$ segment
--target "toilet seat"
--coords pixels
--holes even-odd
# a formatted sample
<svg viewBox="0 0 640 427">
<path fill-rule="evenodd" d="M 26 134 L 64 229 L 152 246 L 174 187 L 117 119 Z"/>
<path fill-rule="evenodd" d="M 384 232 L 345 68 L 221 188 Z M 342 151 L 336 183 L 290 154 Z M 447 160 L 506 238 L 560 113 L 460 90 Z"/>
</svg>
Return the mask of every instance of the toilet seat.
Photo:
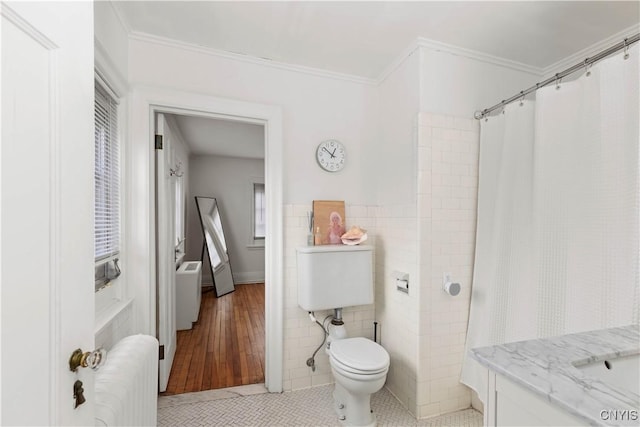
<svg viewBox="0 0 640 427">
<path fill-rule="evenodd" d="M 383 347 L 376 343 L 368 339 L 359 337 L 336 340 L 331 342 L 330 353 L 330 358 L 335 368 L 355 374 L 364 375 L 375 375 L 387 371 L 390 361 L 389 355 Z"/>
</svg>

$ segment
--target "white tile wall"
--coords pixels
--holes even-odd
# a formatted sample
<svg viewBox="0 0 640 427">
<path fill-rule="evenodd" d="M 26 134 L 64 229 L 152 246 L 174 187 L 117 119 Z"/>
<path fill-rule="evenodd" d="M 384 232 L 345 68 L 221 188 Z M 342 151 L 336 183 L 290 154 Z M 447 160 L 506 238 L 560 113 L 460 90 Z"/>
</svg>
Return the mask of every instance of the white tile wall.
<svg viewBox="0 0 640 427">
<path fill-rule="evenodd" d="M 459 382 L 469 308 L 474 252 L 476 218 L 479 133 L 479 126 L 476 120 L 426 113 L 420 113 L 418 121 L 418 146 L 419 150 L 418 169 L 418 207 L 420 274 L 420 309 L 419 352 L 417 398 L 417 414 L 420 419 L 469 407 L 471 403 L 471 391 Z M 461 283 L 462 292 L 453 298 L 442 291 L 443 275 L 450 272 L 453 281 Z"/>
<path fill-rule="evenodd" d="M 479 127 L 475 120 L 435 114 L 420 113 L 414 130 L 417 156 L 415 168 L 408 164 L 406 170 L 414 170 L 416 185 L 415 203 L 404 205 L 383 205 L 378 208 L 377 221 L 377 247 L 376 318 L 381 326 L 382 343 L 391 355 L 391 365 L 386 386 L 408 410 L 420 419 L 470 407 L 470 390 L 459 383 L 470 297 L 475 235 Z M 451 273 L 453 279 L 463 285 L 462 293 L 453 299 L 442 291 L 443 272 Z M 392 273 L 396 269 L 410 274 L 409 295 L 397 292 Z"/>
<path fill-rule="evenodd" d="M 333 382 L 328 359 L 322 348 L 315 357 L 316 371 L 314 372 L 306 365 L 306 361 L 323 341 L 322 329 L 309 319 L 307 312 L 298 307 L 297 296 L 296 247 L 306 245 L 308 229 L 307 215 L 312 209 L 312 203 L 307 204 L 284 205 L 284 285 L 285 293 L 284 310 L 284 368 L 283 387 L 285 391 L 301 389 Z M 363 336 L 373 339 L 374 305 L 356 307 L 348 307 L 343 310 L 343 317 L 349 336 Z M 369 239 L 367 243 L 375 246 L 376 238 L 376 208 L 372 206 L 346 204 L 345 223 L 347 229 L 356 224 L 368 231 Z M 317 319 L 321 321 L 333 311 L 324 311 L 315 313 Z"/>
<path fill-rule="evenodd" d="M 377 219 L 376 254 L 376 318 L 379 323 L 379 341 L 387 350 L 392 358 L 386 386 L 404 406 L 415 414 L 418 353 L 418 338 L 419 290 L 417 274 L 418 252 L 417 208 L 414 204 L 382 206 L 378 208 Z M 398 271 L 409 274 L 409 293 L 405 294 L 397 290 L 393 271 Z"/>
</svg>

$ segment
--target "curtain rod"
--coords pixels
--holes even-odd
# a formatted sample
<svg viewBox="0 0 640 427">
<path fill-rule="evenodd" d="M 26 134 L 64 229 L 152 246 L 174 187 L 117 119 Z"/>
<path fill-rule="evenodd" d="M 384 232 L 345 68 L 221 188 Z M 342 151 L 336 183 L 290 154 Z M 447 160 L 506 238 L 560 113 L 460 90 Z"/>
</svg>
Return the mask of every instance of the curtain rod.
<svg viewBox="0 0 640 427">
<path fill-rule="evenodd" d="M 522 99 L 528 94 L 551 83 L 556 82 L 564 77 L 588 66 L 622 49 L 625 49 L 632 44 L 640 40 L 640 32 L 625 39 L 621 42 L 602 51 L 592 57 L 588 58 L 561 72 L 557 73 L 553 76 L 525 90 L 521 91 L 517 94 L 491 107 L 474 113 L 474 118 L 479 120 L 486 116 L 493 111 L 510 103 L 517 100 Z"/>
</svg>

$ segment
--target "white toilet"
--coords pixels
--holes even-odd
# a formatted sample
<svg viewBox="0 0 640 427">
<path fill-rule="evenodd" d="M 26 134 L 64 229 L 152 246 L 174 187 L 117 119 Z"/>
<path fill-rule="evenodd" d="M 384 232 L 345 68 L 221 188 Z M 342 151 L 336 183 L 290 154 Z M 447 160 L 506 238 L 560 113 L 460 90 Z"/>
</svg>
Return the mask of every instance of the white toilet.
<svg viewBox="0 0 640 427">
<path fill-rule="evenodd" d="M 343 307 L 372 304 L 374 292 L 373 285 L 373 248 L 369 246 L 324 245 L 297 248 L 298 288 L 298 305 L 308 312 L 335 309 L 337 318 L 329 327 L 329 335 L 327 348 L 332 372 L 335 381 L 334 398 L 334 406 L 341 424 L 347 426 L 376 426 L 376 420 L 370 406 L 370 395 L 382 389 L 389 369 L 390 358 L 386 350 L 374 341 L 362 337 L 348 338 L 340 318 Z"/>
</svg>

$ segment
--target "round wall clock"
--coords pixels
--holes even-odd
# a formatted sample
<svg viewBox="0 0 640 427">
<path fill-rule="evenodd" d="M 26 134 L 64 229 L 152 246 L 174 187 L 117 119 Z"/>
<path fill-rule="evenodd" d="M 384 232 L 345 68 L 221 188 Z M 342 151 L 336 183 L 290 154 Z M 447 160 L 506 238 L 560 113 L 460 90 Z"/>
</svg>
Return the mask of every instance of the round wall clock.
<svg viewBox="0 0 640 427">
<path fill-rule="evenodd" d="M 343 144 L 336 140 L 331 139 L 321 142 L 318 146 L 316 152 L 316 158 L 320 167 L 329 172 L 336 172 L 341 170 L 345 166 L 346 158 L 346 151 Z"/>
</svg>

